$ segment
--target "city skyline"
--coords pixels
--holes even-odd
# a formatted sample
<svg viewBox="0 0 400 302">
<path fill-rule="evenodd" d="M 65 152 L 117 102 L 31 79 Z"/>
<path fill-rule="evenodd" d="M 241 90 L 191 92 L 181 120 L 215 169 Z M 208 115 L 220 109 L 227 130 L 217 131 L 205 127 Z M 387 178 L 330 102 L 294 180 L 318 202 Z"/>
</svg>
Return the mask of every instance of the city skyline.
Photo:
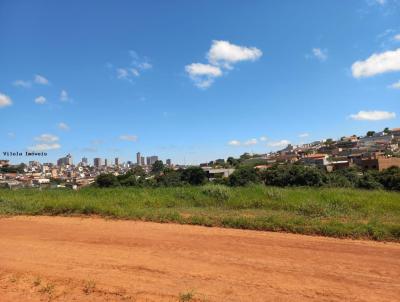
<svg viewBox="0 0 400 302">
<path fill-rule="evenodd" d="M 75 158 L 99 158 L 135 162 L 135 149 L 149 155 L 156 154 L 164 160 L 171 158 L 174 163 L 196 164 L 214 159 L 240 155 L 245 152 L 264 153 L 282 148 L 289 143 L 294 144 L 355 134 L 362 135 L 369 130 L 399 127 L 400 65 L 400 5 L 398 1 L 357 0 L 345 4 L 335 1 L 298 3 L 291 1 L 270 2 L 256 1 L 251 5 L 226 1 L 194 3 L 142 3 L 122 1 L 117 4 L 92 2 L 51 3 L 42 1 L 1 2 L 0 7 L 0 34 L 2 41 L 0 64 L 5 72 L 0 73 L 0 151 L 45 151 L 49 155 L 45 158 L 37 157 L 32 159 L 51 163 L 71 152 Z M 228 6 L 230 11 L 221 21 L 220 15 Z"/>
</svg>

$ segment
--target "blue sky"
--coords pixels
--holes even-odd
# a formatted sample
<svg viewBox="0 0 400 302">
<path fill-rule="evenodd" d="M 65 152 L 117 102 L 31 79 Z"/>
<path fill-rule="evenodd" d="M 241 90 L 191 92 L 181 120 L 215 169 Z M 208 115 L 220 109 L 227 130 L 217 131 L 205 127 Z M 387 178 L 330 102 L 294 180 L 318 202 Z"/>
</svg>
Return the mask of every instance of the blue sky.
<svg viewBox="0 0 400 302">
<path fill-rule="evenodd" d="M 49 156 L 41 161 L 53 161 L 70 152 L 77 163 L 82 156 L 134 161 L 137 150 L 146 155 L 158 154 L 162 159 L 171 158 L 176 163 L 196 163 L 248 152 L 261 153 L 282 148 L 288 141 L 294 144 L 332 137 L 363 133 L 388 127 L 400 127 L 400 0 L 311 1 L 48 1 L 11 1 L 1 0 L 0 9 L 0 151 L 47 150 Z M 30 160 L 26 158 L 9 158 L 15 162 Z"/>
</svg>

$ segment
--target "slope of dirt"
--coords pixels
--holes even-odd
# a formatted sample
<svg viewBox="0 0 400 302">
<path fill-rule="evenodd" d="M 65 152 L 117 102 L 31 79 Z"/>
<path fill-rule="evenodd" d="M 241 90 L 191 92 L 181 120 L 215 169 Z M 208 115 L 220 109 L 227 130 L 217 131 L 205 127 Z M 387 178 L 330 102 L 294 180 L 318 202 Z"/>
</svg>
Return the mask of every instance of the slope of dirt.
<svg viewBox="0 0 400 302">
<path fill-rule="evenodd" d="M 288 234 L 142 222 L 105 220 L 98 218 L 46 217 L 24 217 L 0 218 L 0 301 L 7 301 L 400 301 L 400 244 L 345 240 Z"/>
</svg>

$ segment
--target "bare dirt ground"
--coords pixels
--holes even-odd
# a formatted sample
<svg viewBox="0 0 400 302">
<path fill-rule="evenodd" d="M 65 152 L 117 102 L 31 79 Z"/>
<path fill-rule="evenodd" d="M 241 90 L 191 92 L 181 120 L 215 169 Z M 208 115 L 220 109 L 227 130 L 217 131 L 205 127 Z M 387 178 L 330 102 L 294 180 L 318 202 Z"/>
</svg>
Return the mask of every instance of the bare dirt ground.
<svg viewBox="0 0 400 302">
<path fill-rule="evenodd" d="M 345 240 L 288 234 L 141 222 L 107 220 L 95 218 L 39 217 L 0 218 L 0 301 L 313 301 L 400 301 L 400 244 Z"/>
</svg>

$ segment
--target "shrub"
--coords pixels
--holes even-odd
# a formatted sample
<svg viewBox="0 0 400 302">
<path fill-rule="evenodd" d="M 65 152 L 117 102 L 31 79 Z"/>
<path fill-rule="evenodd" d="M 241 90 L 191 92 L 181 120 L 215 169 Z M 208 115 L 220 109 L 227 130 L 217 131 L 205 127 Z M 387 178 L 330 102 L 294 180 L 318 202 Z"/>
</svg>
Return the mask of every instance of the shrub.
<svg viewBox="0 0 400 302">
<path fill-rule="evenodd" d="M 378 181 L 387 189 L 392 190 L 396 190 L 400 191 L 400 168 L 396 167 L 391 167 L 381 172 L 378 177 Z"/>
<path fill-rule="evenodd" d="M 326 177 L 325 173 L 318 168 L 299 165 L 293 164 L 295 165 L 277 165 L 263 172 L 263 178 L 266 185 L 283 186 L 322 186 L 326 181 Z"/>
<path fill-rule="evenodd" d="M 100 174 L 96 179 L 96 184 L 100 187 L 115 187 L 119 185 L 119 184 L 118 180 L 116 176 L 112 174 Z"/>
<path fill-rule="evenodd" d="M 367 189 L 380 189 L 384 187 L 378 182 L 377 177 L 379 173 L 374 171 L 366 171 L 368 172 L 364 172 L 363 176 L 358 180 L 357 187 Z"/>
<path fill-rule="evenodd" d="M 198 167 L 188 167 L 188 168 L 182 171 L 181 180 L 191 185 L 201 185 L 205 183 L 207 179 L 205 171 L 202 168 Z"/>
<path fill-rule="evenodd" d="M 182 186 L 183 184 L 181 180 L 181 172 L 177 171 L 165 171 L 164 174 L 157 177 L 156 178 L 158 185 L 168 187 L 175 187 Z"/>
<path fill-rule="evenodd" d="M 231 186 L 245 186 L 254 183 L 254 184 L 260 182 L 260 177 L 258 173 L 254 168 L 250 167 L 241 167 L 243 168 L 236 169 L 228 178 L 228 184 Z"/>
</svg>

